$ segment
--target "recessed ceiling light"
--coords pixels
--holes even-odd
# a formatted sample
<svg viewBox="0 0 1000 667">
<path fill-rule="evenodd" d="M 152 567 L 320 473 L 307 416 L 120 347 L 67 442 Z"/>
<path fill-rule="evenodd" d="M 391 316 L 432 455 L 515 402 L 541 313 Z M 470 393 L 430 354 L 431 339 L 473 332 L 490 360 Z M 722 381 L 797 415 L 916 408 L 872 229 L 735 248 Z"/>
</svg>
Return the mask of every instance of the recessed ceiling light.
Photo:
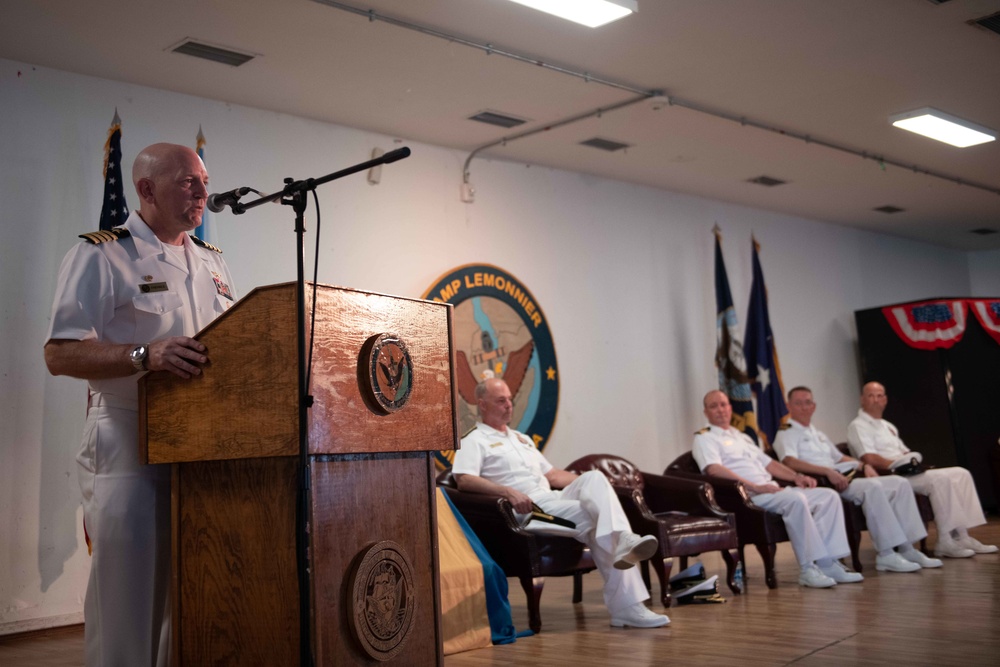
<svg viewBox="0 0 1000 667">
<path fill-rule="evenodd" d="M 615 21 L 638 11 L 637 0 L 511 0 L 514 2 L 593 28 Z"/>
<path fill-rule="evenodd" d="M 902 208 L 891 205 L 886 205 L 879 207 L 875 208 L 872 210 L 888 214 L 892 214 L 905 211 Z"/>
<path fill-rule="evenodd" d="M 998 229 L 988 228 L 979 228 L 971 230 L 970 229 L 970 233 L 978 235 L 990 235 L 998 233 Z"/>
<path fill-rule="evenodd" d="M 990 129 L 962 119 L 930 107 L 925 107 L 920 109 L 890 116 L 889 120 L 892 125 L 957 147 L 968 147 L 996 140 L 996 132 Z"/>
</svg>

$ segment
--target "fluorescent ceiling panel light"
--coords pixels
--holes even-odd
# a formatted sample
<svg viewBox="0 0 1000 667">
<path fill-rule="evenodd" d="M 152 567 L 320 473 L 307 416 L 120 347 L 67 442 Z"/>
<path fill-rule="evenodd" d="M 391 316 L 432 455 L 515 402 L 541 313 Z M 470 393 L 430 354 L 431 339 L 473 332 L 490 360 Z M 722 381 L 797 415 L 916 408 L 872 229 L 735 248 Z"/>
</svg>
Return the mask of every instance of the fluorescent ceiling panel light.
<svg viewBox="0 0 1000 667">
<path fill-rule="evenodd" d="M 996 132 L 989 129 L 929 107 L 925 107 L 917 110 L 890 116 L 889 120 L 892 125 L 957 147 L 967 147 L 996 140 Z"/>
<path fill-rule="evenodd" d="M 515 2 L 574 22 L 593 28 L 615 21 L 638 11 L 637 0 L 511 0 Z"/>
</svg>

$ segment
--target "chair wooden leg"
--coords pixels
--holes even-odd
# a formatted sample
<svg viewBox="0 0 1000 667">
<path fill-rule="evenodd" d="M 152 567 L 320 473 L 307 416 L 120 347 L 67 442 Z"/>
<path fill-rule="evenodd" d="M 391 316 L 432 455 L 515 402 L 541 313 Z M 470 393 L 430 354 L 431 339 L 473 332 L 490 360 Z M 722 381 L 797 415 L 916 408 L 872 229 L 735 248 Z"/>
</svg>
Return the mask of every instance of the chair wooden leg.
<svg viewBox="0 0 1000 667">
<path fill-rule="evenodd" d="M 573 572 L 573 593 L 572 602 L 575 604 L 582 602 L 582 584 L 583 574 L 580 570 Z"/>
<path fill-rule="evenodd" d="M 846 531 L 852 560 L 852 566 L 855 571 L 860 573 L 862 570 L 862 565 L 860 561 L 859 554 L 861 535 L 859 530 L 854 529 Z"/>
<path fill-rule="evenodd" d="M 689 566 L 689 557 L 685 555 L 680 557 L 680 568 L 682 571 L 688 568 Z"/>
<path fill-rule="evenodd" d="M 758 543 L 756 546 L 765 566 L 765 580 L 767 587 L 773 589 L 777 588 L 777 581 L 774 569 L 774 562 L 776 551 L 776 544 Z"/>
<path fill-rule="evenodd" d="M 671 604 L 671 597 L 669 585 L 670 573 L 671 573 L 673 560 L 671 557 L 662 557 L 658 554 L 652 557 L 649 561 L 657 574 L 660 585 L 661 602 L 665 608 L 669 608 Z"/>
<path fill-rule="evenodd" d="M 737 559 L 732 550 L 725 549 L 721 552 L 727 568 L 726 582 L 732 592 L 737 595 L 741 595 L 742 591 L 736 583 L 735 578 L 736 568 L 738 563 Z M 744 569 L 744 581 L 745 579 L 745 567 Z"/>
<path fill-rule="evenodd" d="M 537 634 L 541 629 L 540 606 L 540 599 L 543 589 L 545 580 L 544 577 L 531 577 L 526 575 L 520 577 L 520 581 L 527 598 L 529 618 L 529 628 Z"/>
</svg>

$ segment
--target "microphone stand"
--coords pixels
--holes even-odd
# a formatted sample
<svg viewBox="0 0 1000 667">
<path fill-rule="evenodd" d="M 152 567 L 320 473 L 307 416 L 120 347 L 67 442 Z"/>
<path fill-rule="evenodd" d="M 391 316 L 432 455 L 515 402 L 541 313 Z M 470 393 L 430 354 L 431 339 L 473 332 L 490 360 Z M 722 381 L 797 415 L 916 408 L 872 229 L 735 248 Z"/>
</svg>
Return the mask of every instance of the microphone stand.
<svg viewBox="0 0 1000 667">
<path fill-rule="evenodd" d="M 297 473 L 296 550 L 299 596 L 300 642 L 300 666 L 313 667 L 311 608 L 309 536 L 309 513 L 311 502 L 311 477 L 308 440 L 308 411 L 313 405 L 313 396 L 309 394 L 307 360 L 305 305 L 304 250 L 304 213 L 307 202 L 307 193 L 326 183 L 370 168 L 404 159 L 410 155 L 409 147 L 402 147 L 379 157 L 315 179 L 296 181 L 290 178 L 283 179 L 286 185 L 282 191 L 261 197 L 245 204 L 237 202 L 231 206 L 233 213 L 239 215 L 252 208 L 281 199 L 281 204 L 292 206 L 295 213 L 296 250 L 297 260 L 296 301 L 299 404 L 299 457 Z M 313 299 L 317 286 L 313 283 Z"/>
</svg>

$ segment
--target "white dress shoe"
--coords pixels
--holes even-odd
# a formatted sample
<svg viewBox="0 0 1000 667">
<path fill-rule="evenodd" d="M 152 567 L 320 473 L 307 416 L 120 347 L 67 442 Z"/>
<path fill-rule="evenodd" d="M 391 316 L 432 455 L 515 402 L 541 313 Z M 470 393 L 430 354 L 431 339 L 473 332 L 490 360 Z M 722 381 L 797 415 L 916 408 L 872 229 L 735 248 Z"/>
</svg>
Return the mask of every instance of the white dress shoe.
<svg viewBox="0 0 1000 667">
<path fill-rule="evenodd" d="M 826 575 L 814 564 L 802 569 L 799 579 L 799 584 L 803 586 L 815 588 L 829 588 L 837 585 L 837 582 L 832 578 Z"/>
<path fill-rule="evenodd" d="M 943 562 L 939 559 L 929 557 L 917 549 L 914 548 L 904 552 L 899 552 L 900 556 L 908 561 L 918 564 L 922 568 L 939 568 L 943 566 Z"/>
<path fill-rule="evenodd" d="M 921 565 L 905 558 L 899 553 L 893 551 L 884 556 L 880 555 L 876 555 L 876 570 L 880 571 L 901 572 L 915 572 L 921 570 Z"/>
<path fill-rule="evenodd" d="M 645 603 L 639 602 L 623 610 L 617 614 L 611 617 L 610 625 L 614 627 L 652 628 L 665 626 L 670 624 L 670 620 L 668 616 L 654 613 L 643 604 Z"/>
<path fill-rule="evenodd" d="M 978 554 L 986 554 L 998 552 L 998 547 L 994 545 L 986 545 L 974 538 L 968 535 L 955 539 L 960 546 L 973 551 Z"/>
<path fill-rule="evenodd" d="M 941 540 L 940 537 L 934 549 L 934 555 L 950 558 L 966 558 L 974 556 L 976 552 L 971 549 L 961 546 L 957 541 L 950 539 Z"/>
<path fill-rule="evenodd" d="M 863 581 L 864 577 L 861 573 L 850 571 L 845 568 L 839 561 L 834 561 L 833 564 L 827 567 L 820 567 L 821 572 L 838 583 L 855 583 Z"/>
<path fill-rule="evenodd" d="M 629 569 L 640 562 L 653 556 L 658 546 L 658 540 L 653 535 L 642 536 L 629 532 L 622 532 L 619 537 L 615 553 L 614 568 L 622 570 Z"/>
</svg>

